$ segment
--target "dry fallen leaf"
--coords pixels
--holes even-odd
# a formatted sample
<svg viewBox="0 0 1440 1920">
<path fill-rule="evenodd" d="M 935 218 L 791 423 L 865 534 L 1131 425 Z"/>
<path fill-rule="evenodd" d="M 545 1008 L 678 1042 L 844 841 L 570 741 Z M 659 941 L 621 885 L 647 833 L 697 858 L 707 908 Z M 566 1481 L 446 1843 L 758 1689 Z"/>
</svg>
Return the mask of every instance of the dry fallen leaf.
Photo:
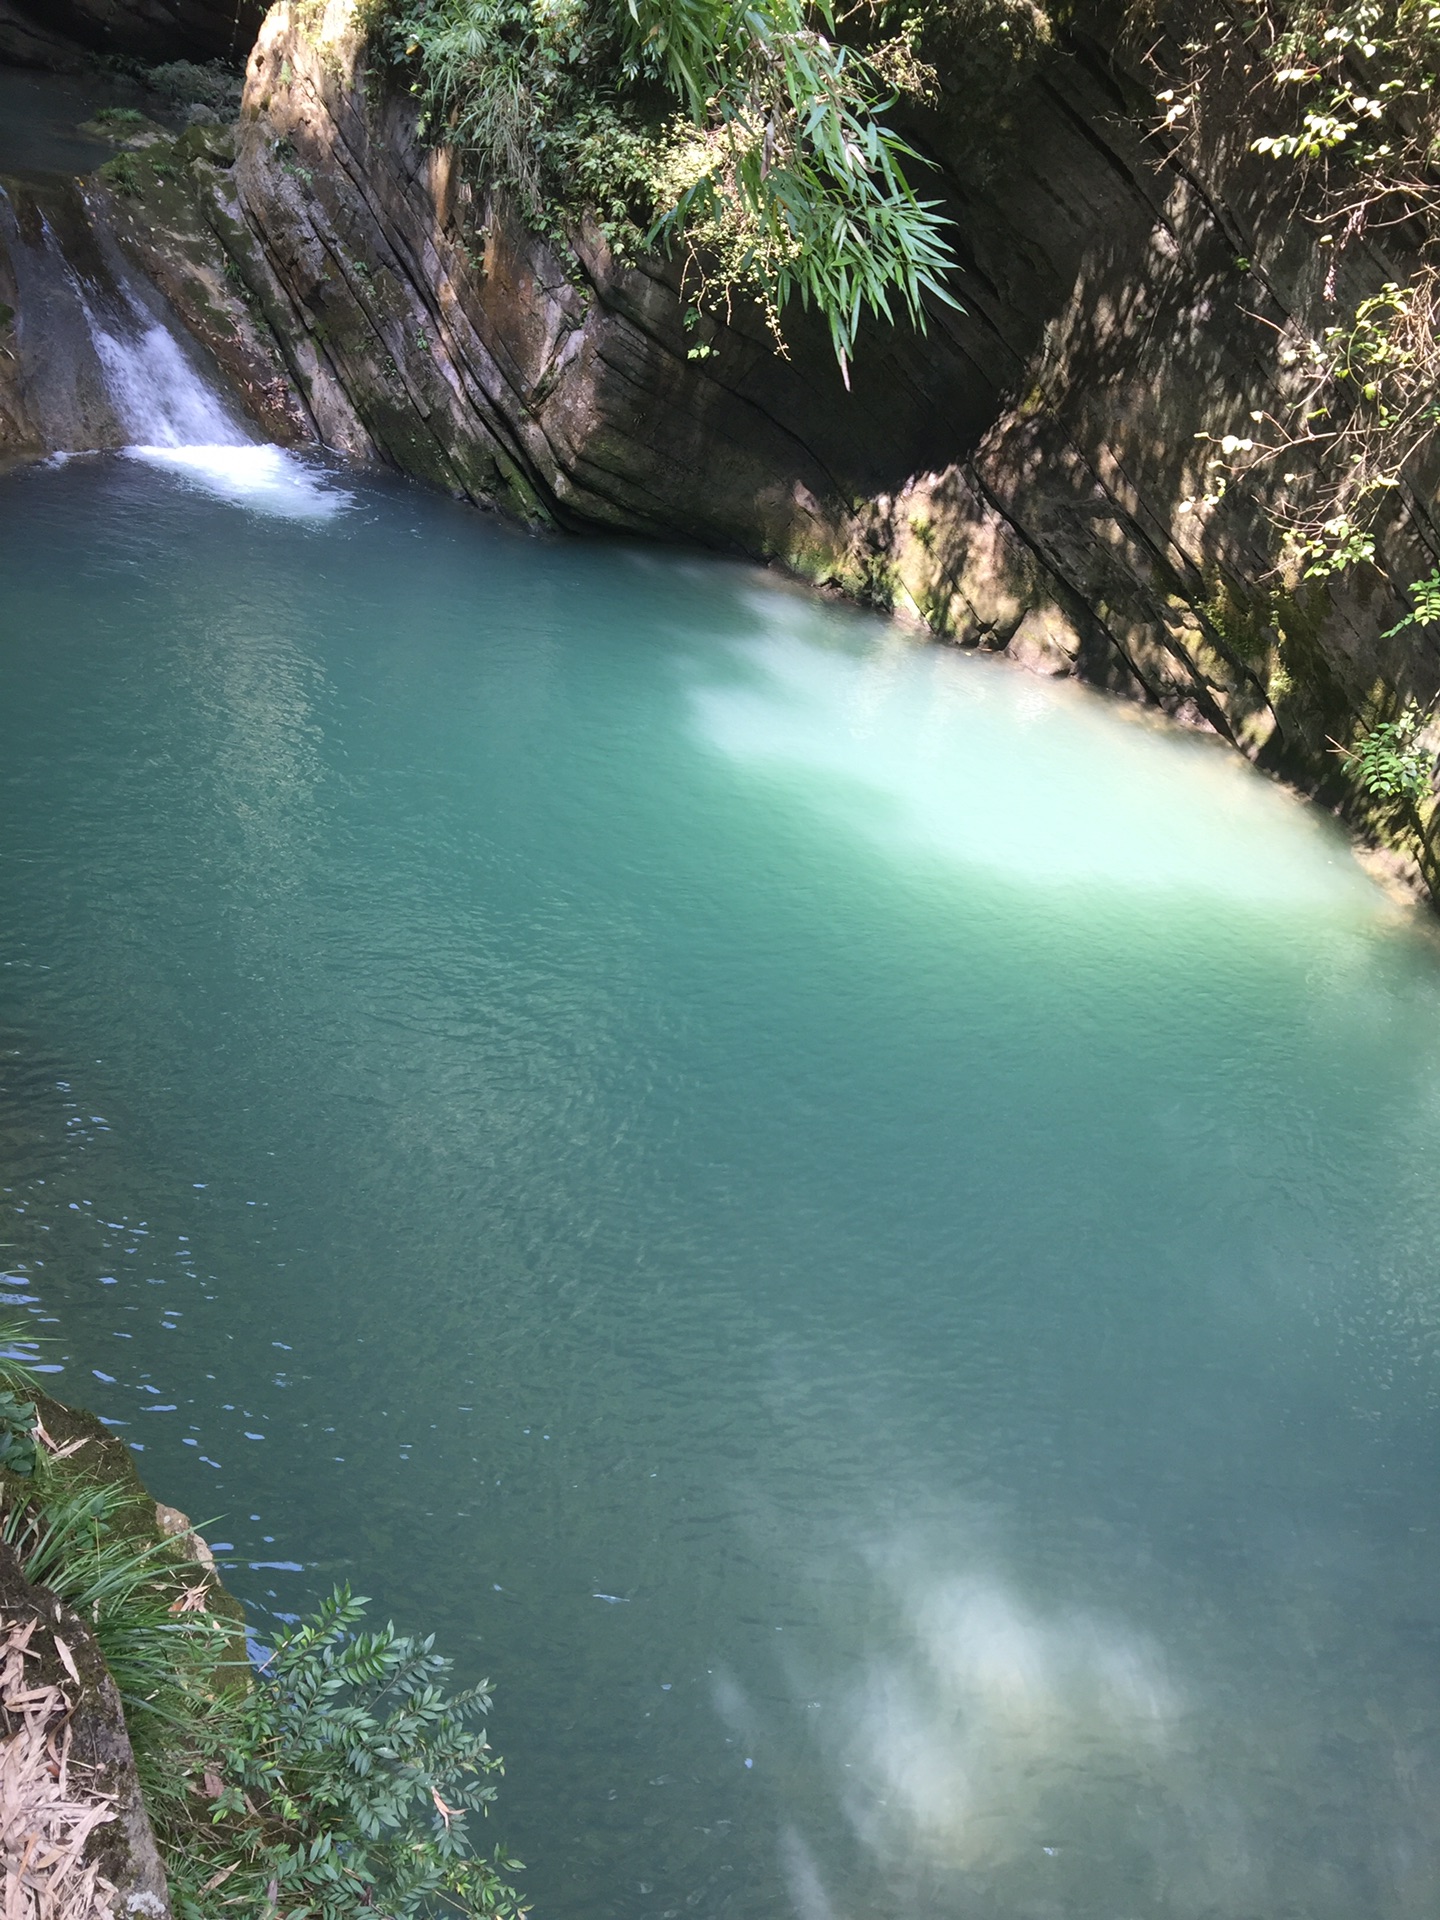
<svg viewBox="0 0 1440 1920">
<path fill-rule="evenodd" d="M 68 1647 L 58 1634 L 52 1634 L 53 1644 L 62 1663 L 71 1678 L 79 1685 L 80 1677 L 78 1670 Z"/>
<path fill-rule="evenodd" d="M 62 1446 L 50 1437 L 41 1420 L 37 1417 L 34 1433 L 55 1460 L 65 1459 L 89 1443 L 88 1437 L 82 1436 Z"/>
</svg>

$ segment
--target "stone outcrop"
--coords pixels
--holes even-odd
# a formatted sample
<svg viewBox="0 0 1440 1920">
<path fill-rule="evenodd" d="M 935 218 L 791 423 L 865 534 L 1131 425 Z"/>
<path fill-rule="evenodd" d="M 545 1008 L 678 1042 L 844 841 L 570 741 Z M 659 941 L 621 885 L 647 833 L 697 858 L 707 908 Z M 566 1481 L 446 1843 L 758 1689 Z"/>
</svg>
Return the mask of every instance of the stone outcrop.
<svg viewBox="0 0 1440 1920">
<path fill-rule="evenodd" d="M 258 0 L 0 0 L 0 59 L 52 70 L 67 71 L 83 65 L 89 55 L 120 55 L 152 64 L 182 59 L 239 61 L 253 37 L 264 10 Z"/>
<path fill-rule="evenodd" d="M 788 358 L 775 354 L 757 321 L 703 322 L 697 359 L 673 262 L 618 262 L 592 225 L 551 244 L 417 137 L 413 103 L 366 66 L 347 0 L 332 0 L 316 25 L 280 4 L 267 16 L 249 65 L 238 155 L 228 189 L 226 246 L 271 324 L 321 436 L 470 497 L 535 519 L 705 541 L 912 612 L 954 642 L 1005 652 L 1041 672 L 1073 673 L 1212 729 L 1302 783 L 1338 786 L 1329 737 L 1344 737 L 1378 686 L 1430 699 L 1440 681 L 1434 648 L 1379 639 L 1397 612 L 1377 591 L 1283 593 L 1273 579 L 1273 537 L 1256 500 L 1205 506 L 1207 435 L 1231 432 L 1280 393 L 1276 327 L 1327 322 L 1326 259 L 1273 191 L 1237 113 L 1186 152 L 1163 153 L 1145 126 L 1142 89 L 1078 30 L 1011 80 L 1006 109 L 977 134 L 960 101 L 931 110 L 911 131 L 939 162 L 955 221 L 960 313 L 937 309 L 926 332 L 872 328 L 845 392 L 818 323 L 797 316 Z M 1362 245 L 1342 262 L 1341 301 L 1397 276 L 1396 264 Z"/>
<path fill-rule="evenodd" d="M 7 1913 L 53 1915 L 59 1920 L 167 1920 L 171 1912 L 167 1882 L 144 1806 L 118 1692 L 88 1626 L 45 1587 L 27 1581 L 11 1548 L 0 1541 L 0 1826 L 3 1836 Z"/>
</svg>

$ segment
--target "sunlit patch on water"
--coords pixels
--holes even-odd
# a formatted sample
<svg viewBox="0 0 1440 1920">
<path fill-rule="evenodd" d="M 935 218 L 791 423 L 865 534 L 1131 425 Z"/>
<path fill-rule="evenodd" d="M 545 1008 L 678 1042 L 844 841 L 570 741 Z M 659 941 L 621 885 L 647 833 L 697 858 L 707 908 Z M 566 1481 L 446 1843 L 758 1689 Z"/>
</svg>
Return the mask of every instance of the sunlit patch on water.
<svg viewBox="0 0 1440 1920">
<path fill-rule="evenodd" d="M 802 603 L 756 595 L 753 600 L 758 633 L 726 650 L 741 671 L 717 680 L 700 671 L 691 695 L 698 731 L 712 747 L 770 777 L 787 776 L 794 795 L 903 860 L 928 857 L 1052 888 L 1105 887 L 1212 894 L 1256 903 L 1334 905 L 1347 891 L 1358 912 L 1373 914 L 1375 892 L 1344 847 L 1289 796 L 1268 786 L 1212 740 L 1178 740 L 1171 729 L 1117 724 L 1116 713 L 1076 687 L 1054 685 L 954 656 L 898 629 L 863 650 L 824 645 L 818 612 Z"/>
<path fill-rule="evenodd" d="M 569 1920 L 1412 1920 L 1437 1910 L 1440 1784 L 1440 1313 L 1435 1306 L 1440 987 L 1433 946 L 1356 870 L 1343 837 L 1217 748 L 699 556 L 514 537 L 414 488 L 187 428 L 156 405 L 167 348 L 141 333 L 122 368 L 154 421 L 133 453 L 0 476 L 0 743 L 15 856 L 0 862 L 0 1222 L 6 1295 L 172 1505 L 220 1520 L 227 1571 L 261 1640 L 345 1580 L 497 1689 L 493 1738 L 507 1771 L 486 1835 L 526 1858 L 525 1897 Z"/>
</svg>

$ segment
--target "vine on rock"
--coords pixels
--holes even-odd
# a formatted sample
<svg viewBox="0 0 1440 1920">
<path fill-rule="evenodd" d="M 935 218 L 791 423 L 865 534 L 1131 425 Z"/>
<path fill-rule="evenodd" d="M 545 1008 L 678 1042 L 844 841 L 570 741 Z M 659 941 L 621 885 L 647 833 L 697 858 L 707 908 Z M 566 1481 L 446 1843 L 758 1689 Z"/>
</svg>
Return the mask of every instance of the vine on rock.
<svg viewBox="0 0 1440 1920">
<path fill-rule="evenodd" d="M 1367 569 L 1409 597 L 1412 609 L 1387 635 L 1440 621 L 1440 575 L 1405 584 L 1391 580 L 1385 557 L 1401 538 L 1438 553 L 1440 535 L 1430 511 L 1436 436 L 1440 421 L 1440 5 L 1427 0 L 1262 0 L 1254 9 L 1220 10 L 1211 39 L 1183 46 L 1183 80 L 1159 93 L 1165 134 L 1183 142 L 1200 134 L 1211 101 L 1245 88 L 1256 133 L 1249 151 L 1275 170 L 1328 256 L 1319 304 L 1336 309 L 1343 278 L 1356 287 L 1332 323 L 1309 329 L 1294 321 L 1277 330 L 1283 402 L 1252 411 L 1242 431 L 1197 436 L 1211 447 L 1208 484 L 1189 510 L 1214 506 L 1230 487 L 1257 484 L 1281 541 L 1280 572 L 1323 583 Z M 1405 802 L 1423 845 L 1426 831 L 1415 810 L 1431 801 L 1430 710 L 1411 701 L 1362 729 L 1353 745 L 1337 749 L 1361 794 L 1381 803 Z M 1380 279 L 1374 263 L 1393 256 L 1409 263 L 1408 274 Z"/>
</svg>

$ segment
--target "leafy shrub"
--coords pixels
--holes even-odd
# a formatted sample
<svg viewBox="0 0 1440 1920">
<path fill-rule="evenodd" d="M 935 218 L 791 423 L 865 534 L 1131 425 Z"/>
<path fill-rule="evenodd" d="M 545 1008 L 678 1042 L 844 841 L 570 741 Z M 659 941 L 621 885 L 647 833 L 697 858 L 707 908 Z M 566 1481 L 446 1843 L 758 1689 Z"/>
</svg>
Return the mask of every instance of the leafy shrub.
<svg viewBox="0 0 1440 1920">
<path fill-rule="evenodd" d="M 441 1907 L 478 1920 L 518 1920 L 524 1910 L 502 1876 L 520 1865 L 497 1852 L 489 1861 L 472 1853 L 466 1822 L 492 1802 L 500 1766 L 477 1724 L 490 1705 L 484 1684 L 450 1695 L 443 1688 L 452 1663 L 433 1652 L 433 1640 L 399 1636 L 392 1624 L 372 1633 L 359 1630 L 366 1602 L 339 1588 L 312 1618 L 277 1638 L 240 1705 L 198 1730 L 201 1773 L 212 1802 L 208 1835 L 195 1832 L 171 1872 L 184 1920 L 205 1920 L 208 1892 L 224 1883 L 228 1900 L 256 1913 L 279 1907 L 292 1920 L 417 1920 Z"/>
<path fill-rule="evenodd" d="M 155 67 L 145 76 L 151 88 L 176 107 L 200 105 L 232 117 L 239 109 L 243 87 L 241 77 L 219 61 L 200 65 L 183 59 Z"/>
<path fill-rule="evenodd" d="M 922 328 L 927 297 L 954 304 L 943 283 L 951 261 L 938 208 L 917 195 L 906 172 L 917 156 L 882 118 L 899 84 L 923 90 L 929 76 L 915 52 L 916 19 L 887 36 L 879 27 L 865 51 L 839 41 L 832 0 L 543 0 L 377 0 L 367 14 L 380 45 L 409 69 L 430 136 L 465 153 L 479 172 L 514 190 L 530 220 L 554 230 L 556 218 L 597 208 L 613 239 L 630 248 L 657 242 L 684 250 L 697 301 L 717 309 L 741 294 L 757 300 L 781 346 L 780 312 L 793 297 L 823 313 L 845 376 L 863 311 L 890 318 L 895 302 Z"/>
<path fill-rule="evenodd" d="M 1409 592 L 1414 604 L 1411 610 L 1386 633 L 1385 637 L 1390 638 L 1412 625 L 1422 626 L 1440 624 L 1440 569 L 1436 569 L 1426 579 L 1410 583 Z"/>
<path fill-rule="evenodd" d="M 177 1541 L 158 1535 L 151 1501 L 87 1472 L 70 1446 L 55 1448 L 20 1395 L 35 1379 L 21 1357 L 3 1350 L 24 1341 L 24 1326 L 0 1324 L 0 1466 L 24 1475 L 23 1492 L 10 1483 L 0 1531 L 30 1582 L 46 1585 L 89 1624 L 121 1697 L 145 1802 L 165 1861 L 179 1920 L 212 1920 L 221 1909 L 301 1920 L 426 1920 L 442 1909 L 475 1920 L 521 1920 L 526 1910 L 504 1878 L 520 1866 L 497 1849 L 487 1860 L 473 1852 L 468 1821 L 489 1809 L 502 1768 L 479 1725 L 489 1708 L 488 1683 L 448 1694 L 451 1663 L 433 1651 L 433 1640 L 360 1629 L 367 1602 L 339 1589 L 311 1619 L 282 1634 L 253 1673 L 236 1642 L 236 1622 L 217 1609 L 212 1569 L 187 1559 Z"/>
<path fill-rule="evenodd" d="M 34 1434 L 36 1419 L 34 1402 L 22 1401 L 10 1387 L 0 1387 L 0 1468 L 23 1477 L 31 1477 L 36 1470 L 37 1454 Z"/>
<path fill-rule="evenodd" d="M 33 1345 L 23 1321 L 0 1322 L 0 1468 L 24 1478 L 33 1476 L 37 1468 L 36 1411 L 34 1402 L 22 1396 L 36 1387 L 37 1376 L 30 1364 L 14 1350 L 17 1345 Z M 0 307 L 0 326 L 6 323 L 14 316 L 9 308 Z"/>
<path fill-rule="evenodd" d="M 1373 725 L 1351 749 L 1340 749 L 1353 776 L 1368 795 L 1382 801 L 1405 802 L 1414 808 L 1430 795 L 1435 754 L 1420 743 L 1419 737 L 1429 717 L 1411 700 L 1395 719 Z"/>
</svg>

